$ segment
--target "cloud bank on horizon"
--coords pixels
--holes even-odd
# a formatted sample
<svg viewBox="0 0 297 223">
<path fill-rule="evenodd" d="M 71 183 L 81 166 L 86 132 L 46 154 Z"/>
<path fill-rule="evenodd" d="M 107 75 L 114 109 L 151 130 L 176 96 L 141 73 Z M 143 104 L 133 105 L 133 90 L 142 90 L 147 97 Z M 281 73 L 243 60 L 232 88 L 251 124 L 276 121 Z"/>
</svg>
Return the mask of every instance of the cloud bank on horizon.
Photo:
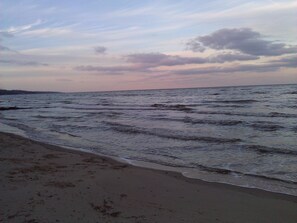
<svg viewBox="0 0 297 223">
<path fill-rule="evenodd" d="M 185 0 L 181 1 L 146 1 L 125 0 L 98 1 L 92 0 L 87 2 L 80 0 L 75 1 L 41 0 L 16 1 L 2 0 L 0 4 L 2 11 L 0 29 L 0 88 L 34 90 L 83 91 L 188 87 L 200 87 L 230 85 L 297 83 L 297 29 L 294 23 L 297 18 L 297 2 L 292 0 L 274 1 L 267 0 L 255 1 L 240 0 L 231 2 L 226 0 L 200 1 Z"/>
</svg>

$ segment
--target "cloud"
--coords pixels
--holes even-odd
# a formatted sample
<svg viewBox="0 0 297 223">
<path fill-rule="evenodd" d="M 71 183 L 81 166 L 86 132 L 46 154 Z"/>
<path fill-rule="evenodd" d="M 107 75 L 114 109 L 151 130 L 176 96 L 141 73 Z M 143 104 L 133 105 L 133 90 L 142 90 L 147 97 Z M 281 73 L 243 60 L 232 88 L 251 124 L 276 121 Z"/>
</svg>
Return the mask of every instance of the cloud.
<svg viewBox="0 0 297 223">
<path fill-rule="evenodd" d="M 41 63 L 34 61 L 23 61 L 13 60 L 9 59 L 9 60 L 4 59 L 0 59 L 0 63 L 5 64 L 15 65 L 22 66 L 47 66 L 49 65 L 45 63 Z"/>
<path fill-rule="evenodd" d="M 173 56 L 160 53 L 144 53 L 140 54 L 132 54 L 125 56 L 126 61 L 131 63 L 138 64 L 144 67 L 148 66 L 149 67 L 168 66 L 172 66 L 190 64 L 199 64 L 206 63 L 207 59 L 206 58 L 198 57 L 189 57 Z"/>
<path fill-rule="evenodd" d="M 129 63 L 128 65 L 114 66 L 97 66 L 87 65 L 77 66 L 73 69 L 80 71 L 92 72 L 109 73 L 107 74 L 113 73 L 118 74 L 128 72 L 152 72 L 154 68 L 157 68 L 163 66 L 173 66 L 193 64 L 221 63 L 229 62 L 234 61 L 242 61 L 255 60 L 260 57 L 250 55 L 246 55 L 237 53 L 229 53 L 219 54 L 214 56 L 208 57 L 185 57 L 174 55 L 175 56 L 159 53 L 141 53 L 139 54 L 130 54 L 122 57 L 124 60 Z"/>
<path fill-rule="evenodd" d="M 1 45 L 0 46 L 0 51 L 13 51 L 11 49 L 5 46 Z"/>
<path fill-rule="evenodd" d="M 1 40 L 5 38 L 9 38 L 13 37 L 13 34 L 10 33 L 6 31 L 0 31 L 0 40 Z"/>
<path fill-rule="evenodd" d="M 98 47 L 94 47 L 95 53 L 100 54 L 104 54 L 106 52 L 107 48 L 103 46 L 96 46 Z"/>
<path fill-rule="evenodd" d="M 208 74 L 229 73 L 251 72 L 270 72 L 279 70 L 281 68 L 296 68 L 297 66 L 297 56 L 293 56 L 293 57 L 282 58 L 282 59 L 267 61 L 269 62 L 262 64 L 248 64 L 232 66 L 225 67 L 215 66 L 203 68 L 188 69 L 180 70 L 173 71 L 174 74 L 183 75 L 191 75 Z"/>
<path fill-rule="evenodd" d="M 295 55 L 293 56 L 287 57 L 276 60 L 275 60 L 270 61 L 281 66 L 288 67 L 296 68 L 297 66 L 297 55 Z"/>
<path fill-rule="evenodd" d="M 198 42 L 199 40 L 197 39 L 198 37 L 197 38 L 190 40 L 186 43 L 186 49 L 190 50 L 194 52 L 203 52 L 207 49 L 199 42 Z"/>
<path fill-rule="evenodd" d="M 21 34 L 25 36 L 41 37 L 46 38 L 60 36 L 68 35 L 74 32 L 68 28 L 41 28 L 39 29 L 27 30 L 22 32 Z"/>
<path fill-rule="evenodd" d="M 225 73 L 255 72 L 269 72 L 276 71 L 284 67 L 288 68 L 297 67 L 297 57 L 296 55 L 289 57 L 282 58 L 277 60 L 272 60 L 262 64 L 249 64 L 235 65 L 226 67 L 218 66 L 213 66 L 201 68 L 187 69 L 174 70 L 169 71 L 165 71 L 151 70 L 155 68 L 162 66 L 171 66 L 191 64 L 220 63 L 235 61 L 240 61 L 255 60 L 259 58 L 259 57 L 251 55 L 241 54 L 237 54 L 227 53 L 205 58 L 195 57 L 190 57 L 172 56 L 164 54 L 158 53 L 149 53 L 145 54 L 134 54 L 128 55 L 124 57 L 128 62 L 133 63 L 130 65 L 126 65 L 109 67 L 105 66 L 79 66 L 74 69 L 81 71 L 96 72 L 110 74 L 122 74 L 128 72 L 137 72 L 148 73 L 152 72 L 167 73 L 182 75 L 210 74 Z"/>
<path fill-rule="evenodd" d="M 22 32 L 28 30 L 29 30 L 34 27 L 39 25 L 43 22 L 39 19 L 38 20 L 30 24 L 25 25 L 21 26 L 14 27 L 14 26 L 11 27 L 6 30 L 9 33 L 17 33 Z"/>
<path fill-rule="evenodd" d="M 10 33 L 6 31 L 0 31 L 0 41 L 1 41 L 6 38 L 10 38 L 14 36 Z M 6 51 L 15 52 L 15 51 L 10 49 L 10 48 L 5 46 L 1 44 L 0 45 L 0 52 L 2 51 Z"/>
<path fill-rule="evenodd" d="M 207 48 L 219 50 L 234 50 L 246 54 L 258 56 L 277 56 L 287 54 L 296 53 L 297 47 L 295 46 L 289 46 L 283 43 L 277 43 L 273 41 L 268 40 L 264 40 L 262 35 L 258 32 L 254 31 L 249 28 L 238 28 L 230 29 L 224 28 L 226 29 L 221 29 L 214 32 L 209 35 L 199 36 L 191 40 L 186 43 L 187 48 L 195 52 L 203 52 Z"/>
<path fill-rule="evenodd" d="M 94 72 L 98 72 L 102 74 L 106 73 L 107 74 L 120 74 L 124 72 L 151 72 L 147 69 L 142 67 L 132 65 L 118 66 L 97 66 L 85 65 L 87 66 L 81 65 L 83 66 L 78 66 L 74 68 L 75 70 L 80 71 Z"/>
<path fill-rule="evenodd" d="M 0 41 L 1 41 L 8 38 L 12 38 L 14 35 L 6 31 L 0 31 Z M 9 52 L 19 53 L 17 51 L 13 50 L 8 47 L 1 44 L 0 45 L 0 53 L 4 51 Z"/>
<path fill-rule="evenodd" d="M 177 56 L 170 56 L 165 54 L 157 53 L 149 53 L 145 54 L 132 54 L 124 56 L 123 59 L 130 64 L 126 65 L 114 66 L 97 66 L 87 65 L 77 66 L 73 69 L 80 71 L 93 72 L 97 72 L 111 74 L 119 74 L 127 72 L 151 72 L 151 68 L 162 66 L 171 66 L 185 64 L 190 63 L 190 60 L 195 60 L 192 58 L 187 59 Z M 199 58 L 197 59 L 195 58 L 196 62 L 200 63 L 205 62 L 204 59 Z"/>
<path fill-rule="evenodd" d="M 257 56 L 244 54 L 236 53 L 222 53 L 224 54 L 219 54 L 213 57 L 210 57 L 210 62 L 218 63 L 222 63 L 236 61 L 243 61 L 256 60 L 260 58 Z"/>
<path fill-rule="evenodd" d="M 266 64 L 264 65 L 241 65 L 229 67 L 222 67 L 218 66 L 202 68 L 188 69 L 181 70 L 177 70 L 173 72 L 174 74 L 183 75 L 188 75 L 207 74 L 226 73 L 245 72 L 268 72 L 275 71 L 280 67 L 271 66 L 270 64 Z"/>
<path fill-rule="evenodd" d="M 165 58 L 164 54 L 158 55 L 154 57 L 150 54 L 133 60 L 129 62 L 136 62 L 136 64 L 123 66 L 115 66 L 111 67 L 101 66 L 79 66 L 74 68 L 79 71 L 98 72 L 101 74 L 123 74 L 126 72 L 130 72 L 163 73 L 181 75 L 196 75 L 209 74 L 230 73 L 253 72 L 263 73 L 264 72 L 271 72 L 279 70 L 281 68 L 297 68 L 297 57 L 296 55 L 275 60 L 268 61 L 267 63 L 257 64 L 243 64 L 228 66 L 224 67 L 215 65 L 207 67 L 200 68 L 184 69 L 172 70 L 168 71 L 164 70 L 160 71 L 151 69 L 157 67 L 165 63 L 163 62 L 156 63 L 157 58 L 161 58 L 159 59 Z M 222 61 L 226 61 L 230 59 L 254 59 L 254 57 L 250 58 L 246 55 L 237 54 L 222 54 L 208 59 L 213 61 L 220 60 L 224 58 Z M 172 61 L 168 62 L 166 60 L 165 64 L 169 64 L 172 65 Z M 178 62 L 173 64 L 181 64 L 179 60 Z"/>
<path fill-rule="evenodd" d="M 255 60 L 259 58 L 259 57 L 251 55 L 242 54 L 236 53 L 229 53 L 219 54 L 215 56 L 205 57 L 191 57 L 173 56 L 160 53 L 143 53 L 141 54 L 132 54 L 128 55 L 125 57 L 127 61 L 128 62 L 138 64 L 144 66 L 156 67 L 161 66 L 172 66 L 192 64 L 218 63 L 221 63 L 235 61 L 242 61 Z"/>
</svg>

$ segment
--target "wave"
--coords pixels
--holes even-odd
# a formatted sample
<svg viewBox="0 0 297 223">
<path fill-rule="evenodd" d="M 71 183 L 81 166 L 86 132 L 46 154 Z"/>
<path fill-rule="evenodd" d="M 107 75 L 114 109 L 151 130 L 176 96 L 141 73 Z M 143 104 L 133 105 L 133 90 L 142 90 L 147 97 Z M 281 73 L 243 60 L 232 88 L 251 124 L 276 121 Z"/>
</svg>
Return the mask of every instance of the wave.
<svg viewBox="0 0 297 223">
<path fill-rule="evenodd" d="M 101 103 L 97 103 L 96 105 L 105 106 L 118 106 L 114 104 L 113 103 L 105 102 L 99 102 Z"/>
<path fill-rule="evenodd" d="M 60 121 L 64 121 L 68 119 L 79 118 L 79 117 L 63 116 L 53 116 L 39 115 L 35 115 L 37 116 L 32 116 L 33 118 L 48 119 L 54 119 Z"/>
<path fill-rule="evenodd" d="M 285 183 L 297 185 L 297 182 L 289 180 L 278 178 L 270 176 L 262 175 L 251 173 L 244 173 L 240 171 L 232 170 L 224 168 L 214 167 L 207 166 L 195 163 L 191 163 L 191 165 L 195 167 L 200 169 L 200 170 L 209 172 L 228 175 L 235 174 L 244 176 L 248 176 L 265 179 L 268 180 L 283 182 Z"/>
<path fill-rule="evenodd" d="M 255 91 L 251 93 L 255 94 L 268 94 L 268 92 L 266 91 Z"/>
<path fill-rule="evenodd" d="M 238 125 L 243 123 L 243 121 L 235 120 L 215 120 L 199 119 L 195 119 L 187 117 L 182 120 L 186 123 L 197 124 L 205 124 L 214 125 L 231 126 Z"/>
<path fill-rule="evenodd" d="M 217 108 L 244 108 L 248 106 L 245 104 L 211 104 L 206 107 Z"/>
<path fill-rule="evenodd" d="M 79 138 L 81 137 L 79 136 L 65 131 L 57 130 L 50 130 L 52 131 L 60 134 L 64 134 L 72 137 Z"/>
<path fill-rule="evenodd" d="M 284 129 L 284 127 L 280 125 L 274 124 L 270 124 L 256 123 L 252 123 L 254 124 L 250 124 L 249 126 L 257 130 L 264 131 L 275 131 L 279 130 Z"/>
<path fill-rule="evenodd" d="M 154 104 L 150 106 L 156 108 L 160 109 L 173 110 L 186 111 L 190 111 L 193 110 L 185 105 L 181 104 L 172 105 L 158 104 Z"/>
<path fill-rule="evenodd" d="M 291 130 L 296 133 L 297 133 L 297 126 L 293 127 L 292 126 Z"/>
<path fill-rule="evenodd" d="M 261 113 L 244 113 L 230 112 L 226 112 L 208 111 L 194 111 L 195 114 L 210 115 L 219 115 L 236 116 L 254 117 L 262 117 L 269 118 L 274 117 L 291 118 L 297 118 L 297 114 L 280 113 L 278 112 L 271 112 L 267 114 Z"/>
<path fill-rule="evenodd" d="M 177 140 L 188 141 L 197 141 L 209 143 L 232 143 L 241 142 L 241 139 L 233 138 L 219 138 L 204 136 L 196 136 L 177 134 L 179 133 L 170 134 L 168 131 L 165 133 L 164 129 L 156 129 L 150 130 L 137 127 L 124 124 L 109 122 L 104 122 L 107 124 L 115 131 L 124 133 L 129 134 L 141 134 L 155 136 L 163 138 L 173 139 Z"/>
<path fill-rule="evenodd" d="M 106 110 L 104 111 L 90 112 L 86 114 L 85 113 L 85 117 L 90 118 L 102 118 L 106 117 L 115 119 L 124 114 L 125 113 L 114 111 L 110 111 Z"/>
<path fill-rule="evenodd" d="M 268 117 L 276 117 L 291 118 L 297 118 L 297 114 L 280 113 L 278 112 L 270 112 L 268 115 Z"/>
<path fill-rule="evenodd" d="M 141 108 L 125 107 L 124 106 L 122 107 L 91 107 L 62 107 L 60 108 L 67 109 L 80 110 L 89 111 L 95 110 L 93 111 L 118 111 L 116 110 L 123 111 L 141 111 L 145 110 L 152 111 L 156 109 L 150 108 L 144 108 L 146 107 Z"/>
<path fill-rule="evenodd" d="M 0 121 L 5 124 L 10 126 L 15 127 L 26 132 L 30 132 L 28 133 L 36 131 L 36 128 L 29 126 L 25 124 L 13 121 L 9 121 L 8 119 L 4 119 Z"/>
<path fill-rule="evenodd" d="M 166 153 L 166 149 L 169 150 L 173 148 L 171 147 L 165 147 L 161 148 L 157 148 L 151 149 L 153 148 L 146 149 L 144 150 L 146 154 L 148 154 L 156 156 L 160 156 L 176 160 L 180 160 L 180 157 L 178 157 L 167 152 Z"/>
<path fill-rule="evenodd" d="M 264 175 L 260 175 L 249 173 L 244 174 L 242 175 L 249 176 L 259 178 L 265 179 L 268 180 L 277 181 L 289 184 L 297 185 L 297 182 L 289 180 L 282 179 L 274 177 Z"/>
<path fill-rule="evenodd" d="M 0 107 L 0 111 L 13 110 L 27 109 L 31 109 L 31 107 L 22 107 L 13 106 L 9 107 Z"/>
<path fill-rule="evenodd" d="M 81 129 L 86 130 L 92 130 L 97 127 L 94 127 L 86 125 L 75 125 L 69 124 L 63 125 L 55 124 L 51 124 L 50 126 L 50 130 L 55 130 L 53 131 L 64 133 L 65 131 L 70 129 L 71 130 L 76 130 L 78 129 L 83 130 Z"/>
<path fill-rule="evenodd" d="M 182 118 L 183 119 L 173 118 L 167 118 L 157 117 L 152 119 L 155 119 L 153 120 L 173 121 L 187 123 L 193 124 L 193 125 L 197 124 L 201 124 L 221 126 L 233 126 L 240 125 L 249 127 L 262 131 L 275 131 L 280 130 L 285 128 L 286 127 L 276 124 L 265 122 L 249 123 L 249 122 L 238 120 L 220 120 L 200 119 L 196 119 L 188 117 Z"/>
<path fill-rule="evenodd" d="M 241 112 L 217 111 L 204 111 L 194 110 L 187 105 L 178 104 L 176 105 L 154 104 L 149 107 L 144 107 L 146 106 L 140 107 L 131 107 L 124 107 L 126 106 L 120 107 L 87 107 L 76 107 L 72 106 L 62 107 L 60 108 L 66 109 L 70 109 L 84 111 L 138 111 L 153 111 L 157 109 L 158 110 L 172 110 L 189 112 L 197 114 L 214 115 L 222 115 L 235 116 L 256 117 L 264 117 L 269 118 L 273 117 L 288 118 L 297 118 L 297 114 L 293 114 L 276 112 L 271 112 L 267 114 L 263 113 L 247 113 Z M 203 106 L 200 104 L 198 104 L 194 106 Z M 30 109 L 28 108 L 21 108 L 24 109 Z M 233 107 L 235 106 L 230 106 Z"/>
<path fill-rule="evenodd" d="M 62 101 L 59 103 L 68 104 L 74 104 L 74 102 L 69 100 L 64 100 L 66 101 Z"/>
<path fill-rule="evenodd" d="M 297 91 L 292 91 L 291 92 L 287 92 L 284 94 L 297 94 Z"/>
<path fill-rule="evenodd" d="M 170 167 L 181 168 L 192 168 L 185 164 L 181 164 L 168 162 L 161 160 L 156 160 L 145 157 L 133 156 L 129 156 L 129 160 L 136 161 L 141 161 L 150 163 L 157 164 Z"/>
<path fill-rule="evenodd" d="M 241 148 L 248 150 L 256 151 L 257 152 L 261 154 L 275 154 L 292 155 L 297 155 L 297 150 L 292 150 L 280 148 L 269 147 L 265 146 L 255 145 L 245 145 Z"/>
<path fill-rule="evenodd" d="M 219 100 L 209 101 L 205 101 L 203 102 L 210 103 L 228 103 L 226 104 L 230 103 L 233 103 L 238 104 L 236 103 L 241 104 L 247 104 L 256 102 L 260 102 L 259 101 L 250 99 L 245 99 L 247 100 Z"/>
</svg>

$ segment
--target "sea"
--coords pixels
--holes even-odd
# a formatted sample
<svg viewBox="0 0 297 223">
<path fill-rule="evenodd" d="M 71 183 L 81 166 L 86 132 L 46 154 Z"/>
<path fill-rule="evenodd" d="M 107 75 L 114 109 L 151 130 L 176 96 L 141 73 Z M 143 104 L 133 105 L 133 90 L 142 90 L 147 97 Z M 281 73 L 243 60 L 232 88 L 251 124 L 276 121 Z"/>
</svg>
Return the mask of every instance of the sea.
<svg viewBox="0 0 297 223">
<path fill-rule="evenodd" d="M 78 150 L 111 157 L 134 165 L 157 169 L 180 172 L 186 177 L 199 179 L 210 182 L 215 182 L 259 189 L 297 196 L 297 85 L 273 85 L 269 86 L 248 86 L 180 89 L 150 90 L 74 93 L 27 94 L 21 95 L 0 95 L 0 107 L 13 107 L 17 109 L 0 111 L 0 131 L 18 134 L 34 140 L 61 146 L 70 149 Z"/>
</svg>

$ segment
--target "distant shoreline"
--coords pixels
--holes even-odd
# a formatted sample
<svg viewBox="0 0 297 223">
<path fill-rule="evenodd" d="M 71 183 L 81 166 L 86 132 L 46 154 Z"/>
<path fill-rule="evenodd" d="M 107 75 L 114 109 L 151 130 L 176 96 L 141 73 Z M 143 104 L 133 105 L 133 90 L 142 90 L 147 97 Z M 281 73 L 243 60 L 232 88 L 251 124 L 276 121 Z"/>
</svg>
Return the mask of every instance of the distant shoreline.
<svg viewBox="0 0 297 223">
<path fill-rule="evenodd" d="M 20 95 L 27 94 L 47 94 L 60 93 L 60 92 L 44 91 L 32 91 L 16 90 L 6 90 L 0 89 L 0 96 L 3 95 L 17 95 L 22 94 Z"/>
<path fill-rule="evenodd" d="M 203 87 L 199 87 L 171 88 L 166 88 L 146 89 L 133 89 L 119 90 L 112 90 L 84 91 L 72 91 L 68 92 L 56 91 L 36 91 L 16 90 L 8 90 L 0 89 L 0 96 L 3 95 L 25 94 L 45 94 L 64 93 L 101 93 L 116 92 L 145 91 L 164 90 L 170 90 L 197 89 L 204 89 L 223 88 L 243 87 L 259 87 L 264 86 L 262 87 L 269 86 L 273 86 L 292 85 L 297 85 L 297 83 L 291 83 L 289 84 L 269 84 L 249 85 L 235 85 L 221 86 Z M 9 94 L 2 93 L 3 92 L 13 92 Z M 12 93 L 14 92 L 21 92 L 19 93 Z"/>
</svg>

